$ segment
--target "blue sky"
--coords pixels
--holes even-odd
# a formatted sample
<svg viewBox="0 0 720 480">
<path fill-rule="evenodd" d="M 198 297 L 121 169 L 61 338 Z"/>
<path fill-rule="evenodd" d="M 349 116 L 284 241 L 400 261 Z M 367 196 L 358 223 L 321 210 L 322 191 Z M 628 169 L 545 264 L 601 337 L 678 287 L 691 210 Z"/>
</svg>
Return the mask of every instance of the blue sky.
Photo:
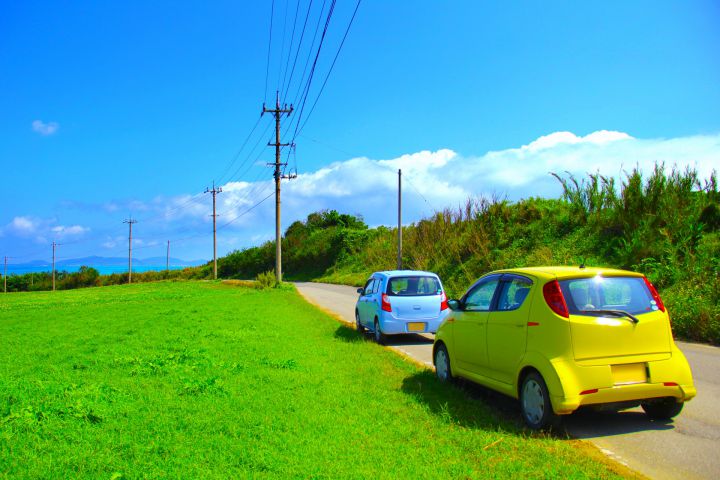
<svg viewBox="0 0 720 480">
<path fill-rule="evenodd" d="M 497 193 L 513 198 L 559 193 L 547 169 L 565 169 L 578 173 L 607 168 L 614 175 L 635 164 L 651 166 L 654 161 L 693 166 L 705 173 L 720 164 L 720 3 L 711 1 L 595 2 L 383 2 L 363 0 L 341 54 L 312 115 L 307 116 L 354 9 L 355 1 L 338 0 L 318 62 L 293 162 L 301 177 L 286 184 L 284 227 L 315 209 L 332 208 L 364 215 L 370 224 L 394 224 L 393 169 L 407 171 L 406 218 L 409 222 L 474 195 Z M 272 149 L 251 148 L 269 139 L 269 118 L 265 115 L 235 163 L 230 164 L 256 122 L 264 101 L 271 2 L 26 2 L 3 2 L 0 29 L 0 157 L 4 177 L 0 191 L 0 254 L 24 260 L 49 258 L 52 240 L 65 244 L 61 257 L 126 255 L 127 231 L 121 220 L 132 214 L 140 220 L 135 229 L 138 257 L 164 255 L 165 240 L 177 241 L 172 255 L 187 258 L 211 258 L 210 198 L 199 194 L 216 179 L 227 190 L 218 197 L 221 224 L 238 216 L 270 193 Z M 296 6 L 300 23 L 310 1 L 276 0 L 266 100 L 271 101 L 284 75 Z M 219 231 L 219 253 L 261 242 L 274 234 L 271 198 Z M 320 15 L 321 0 L 313 0 L 305 47 Z M 303 66 L 310 50 L 300 50 L 298 64 Z M 287 102 L 300 85 L 295 74 Z"/>
</svg>

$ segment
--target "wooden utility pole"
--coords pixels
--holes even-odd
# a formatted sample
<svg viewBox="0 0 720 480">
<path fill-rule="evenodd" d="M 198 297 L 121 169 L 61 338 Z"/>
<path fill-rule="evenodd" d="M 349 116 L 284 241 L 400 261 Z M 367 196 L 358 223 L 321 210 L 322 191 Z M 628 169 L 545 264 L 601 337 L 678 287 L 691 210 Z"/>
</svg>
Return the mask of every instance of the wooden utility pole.
<svg viewBox="0 0 720 480">
<path fill-rule="evenodd" d="M 137 220 L 133 220 L 131 216 L 130 218 L 123 221 L 123 223 L 127 223 L 129 226 L 129 242 L 128 271 L 128 284 L 131 284 L 132 272 L 132 225 L 138 222 Z"/>
<path fill-rule="evenodd" d="M 166 263 L 166 271 L 169 272 L 169 267 L 170 249 L 170 240 L 168 240 L 167 243 Z"/>
<path fill-rule="evenodd" d="M 56 248 L 58 245 L 57 243 L 53 241 L 52 244 L 52 251 L 53 249 L 52 256 L 52 291 L 55 291 L 55 266 L 56 252 Z"/>
<path fill-rule="evenodd" d="M 402 271 L 402 206 L 401 187 L 402 183 L 401 178 L 401 169 L 398 169 L 398 236 L 397 259 L 397 269 Z"/>
<path fill-rule="evenodd" d="M 267 113 L 271 113 L 275 116 L 276 130 L 276 139 L 275 143 L 268 143 L 268 146 L 275 146 L 275 162 L 267 164 L 274 167 L 276 210 L 276 279 L 279 284 L 282 280 L 282 262 L 281 239 L 281 179 L 284 178 L 288 179 L 295 178 L 296 175 L 283 176 L 280 168 L 286 165 L 286 163 L 281 163 L 281 147 L 289 146 L 290 143 L 281 144 L 280 137 L 280 118 L 284 112 L 288 117 L 293 110 L 292 104 L 288 109 L 286 104 L 281 108 L 279 101 L 279 91 L 276 94 L 276 107 L 273 109 L 267 109 L 263 103 L 262 114 Z"/>
<path fill-rule="evenodd" d="M 205 193 L 212 193 L 213 205 L 213 212 L 211 216 L 213 217 L 213 262 L 214 266 L 213 270 L 214 274 L 214 279 L 217 279 L 217 259 L 216 236 L 216 194 L 223 192 L 221 187 L 216 188 L 213 180 L 213 186 L 212 190 L 206 187 Z"/>
<path fill-rule="evenodd" d="M 4 282 L 4 293 L 7 293 L 7 264 L 8 258 L 6 255 L 4 258 L 4 272 L 3 276 Z"/>
</svg>

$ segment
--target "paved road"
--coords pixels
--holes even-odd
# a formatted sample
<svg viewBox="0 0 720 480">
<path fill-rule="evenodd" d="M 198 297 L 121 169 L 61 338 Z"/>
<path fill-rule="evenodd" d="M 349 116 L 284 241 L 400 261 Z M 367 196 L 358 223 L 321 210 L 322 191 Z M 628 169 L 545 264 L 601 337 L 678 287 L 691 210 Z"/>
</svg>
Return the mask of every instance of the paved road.
<svg viewBox="0 0 720 480">
<path fill-rule="evenodd" d="M 608 455 L 635 470 L 649 477 L 659 479 L 720 479 L 720 414 L 716 413 L 720 391 L 720 348 L 681 342 L 676 342 L 690 362 L 698 394 L 696 398 L 686 404 L 682 413 L 672 422 L 651 422 L 639 408 L 617 413 L 602 413 L 580 412 L 567 417 L 565 423 L 568 432 L 571 436 L 590 441 Z M 358 296 L 354 287 L 313 283 L 297 283 L 298 290 L 309 301 L 337 315 L 347 322 L 354 325 L 354 307 Z M 391 338 L 389 348 L 432 368 L 432 335 L 404 335 Z"/>
</svg>

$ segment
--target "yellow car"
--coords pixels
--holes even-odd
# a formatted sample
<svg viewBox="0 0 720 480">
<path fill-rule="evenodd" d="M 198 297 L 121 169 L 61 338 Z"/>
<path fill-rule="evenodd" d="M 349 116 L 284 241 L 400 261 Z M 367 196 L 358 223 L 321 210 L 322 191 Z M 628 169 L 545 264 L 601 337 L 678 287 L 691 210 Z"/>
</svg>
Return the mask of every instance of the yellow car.
<svg viewBox="0 0 720 480">
<path fill-rule="evenodd" d="M 460 300 L 447 301 L 452 311 L 437 331 L 432 353 L 437 376 L 443 382 L 462 377 L 520 400 L 522 415 L 528 426 L 534 429 L 558 426 L 561 417 L 587 405 L 616 409 L 630 408 L 640 405 L 651 418 L 668 419 L 680 413 L 684 402 L 694 397 L 696 392 L 688 362 L 673 340 L 668 313 L 655 288 L 643 275 L 628 271 L 585 267 L 522 268 L 492 272 L 479 279 Z"/>
</svg>

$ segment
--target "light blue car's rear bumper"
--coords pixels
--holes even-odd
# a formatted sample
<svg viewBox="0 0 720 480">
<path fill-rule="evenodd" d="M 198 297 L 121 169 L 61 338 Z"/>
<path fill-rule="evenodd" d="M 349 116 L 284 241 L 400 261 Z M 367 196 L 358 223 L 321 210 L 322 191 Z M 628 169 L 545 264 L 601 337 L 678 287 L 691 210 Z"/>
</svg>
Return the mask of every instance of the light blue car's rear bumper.
<svg viewBox="0 0 720 480">
<path fill-rule="evenodd" d="M 414 333 L 435 333 L 441 324 L 450 312 L 450 308 L 440 312 L 439 317 L 428 319 L 401 319 L 397 318 L 390 312 L 382 311 L 379 317 L 380 328 L 383 333 L 388 335 Z M 409 325 L 411 323 L 416 325 L 420 323 L 424 324 L 424 330 L 410 330 Z"/>
</svg>

